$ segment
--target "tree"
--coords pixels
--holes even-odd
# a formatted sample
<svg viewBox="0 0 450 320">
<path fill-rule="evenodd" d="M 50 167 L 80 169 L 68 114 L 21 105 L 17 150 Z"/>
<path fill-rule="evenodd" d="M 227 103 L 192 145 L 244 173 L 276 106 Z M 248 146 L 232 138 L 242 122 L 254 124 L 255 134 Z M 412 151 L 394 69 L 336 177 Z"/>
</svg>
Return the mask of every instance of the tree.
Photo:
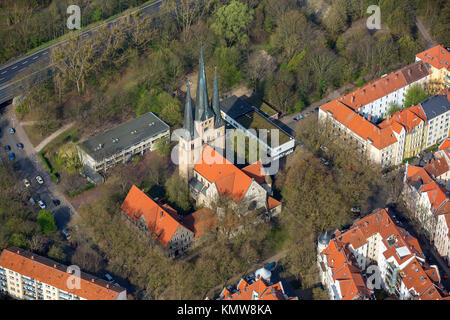
<svg viewBox="0 0 450 320">
<path fill-rule="evenodd" d="M 212 27 L 218 35 L 223 37 L 226 41 L 229 47 L 238 42 L 245 45 L 248 41 L 247 28 L 249 24 L 253 19 L 253 9 L 249 9 L 247 5 L 236 0 L 232 0 L 230 4 L 222 7 L 217 11 L 215 20 Z"/>
<path fill-rule="evenodd" d="M 415 84 L 408 88 L 406 95 L 405 94 L 404 107 L 407 108 L 417 104 L 430 97 L 430 95 L 424 90 L 420 84 Z"/>
<path fill-rule="evenodd" d="M 71 262 L 75 265 L 78 265 L 80 268 L 89 272 L 96 273 L 102 269 L 103 263 L 103 259 L 97 251 L 93 250 L 88 244 L 84 243 L 82 245 L 78 246 L 74 254 L 73 254 Z"/>
<path fill-rule="evenodd" d="M 42 231 L 45 235 L 47 235 L 57 230 L 57 228 L 55 222 L 53 213 L 48 210 L 40 210 L 38 214 L 37 220 L 41 227 Z"/>
<path fill-rule="evenodd" d="M 175 206 L 182 210 L 186 212 L 191 208 L 190 198 L 188 185 L 186 180 L 179 175 L 176 171 L 166 182 L 165 186 L 166 188 L 166 194 L 169 202 L 175 204 Z"/>
<path fill-rule="evenodd" d="M 387 111 L 388 116 L 389 115 L 392 115 L 398 111 L 402 110 L 402 107 L 399 105 L 395 103 L 391 102 L 389 105 L 389 107 Z"/>
<path fill-rule="evenodd" d="M 330 299 L 327 292 L 323 289 L 320 287 L 314 287 L 312 291 L 313 299 L 316 300 L 328 300 Z"/>
<path fill-rule="evenodd" d="M 60 261 L 64 261 L 66 257 L 66 255 L 63 250 L 59 245 L 55 244 L 53 244 L 50 248 L 48 254 L 46 255 L 51 258 Z"/>
</svg>

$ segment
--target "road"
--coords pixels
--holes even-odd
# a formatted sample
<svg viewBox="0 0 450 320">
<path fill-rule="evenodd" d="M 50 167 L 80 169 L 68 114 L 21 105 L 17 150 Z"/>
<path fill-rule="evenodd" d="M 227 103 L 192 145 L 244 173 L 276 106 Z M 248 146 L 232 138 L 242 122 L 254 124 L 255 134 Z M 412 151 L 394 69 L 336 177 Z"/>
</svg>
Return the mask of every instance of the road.
<svg viewBox="0 0 450 320">
<path fill-rule="evenodd" d="M 423 24 L 420 18 L 416 16 L 415 19 L 416 25 L 420 33 L 425 40 L 426 42 L 427 49 L 431 48 L 437 45 L 437 44 L 431 37 L 429 33 Z"/>
<path fill-rule="evenodd" d="M 33 81 L 36 81 L 40 78 L 47 78 L 51 76 L 51 61 L 50 57 L 52 48 L 62 45 L 69 40 L 68 39 L 64 39 L 50 46 L 19 58 L 15 59 L 0 66 L 0 104 L 12 100 L 15 96 L 20 95 L 23 90 L 20 83 L 25 77 L 33 77 Z M 129 13 L 132 14 L 138 12 L 143 15 L 153 15 L 159 12 L 162 1 L 157 1 Z M 125 16 L 119 16 L 119 17 L 101 24 L 81 33 L 82 38 L 88 37 L 90 35 L 98 29 L 105 26 L 109 27 L 121 21 Z"/>
<path fill-rule="evenodd" d="M 0 109 L 0 155 L 3 161 L 11 165 L 12 170 L 14 170 L 20 179 L 23 190 L 27 189 L 21 180 L 27 178 L 30 182 L 32 186 L 28 187 L 34 201 L 42 200 L 50 211 L 54 214 L 56 223 L 59 229 L 64 228 L 70 220 L 72 215 L 77 215 L 76 211 L 62 193 L 58 190 L 57 186 L 44 166 L 39 158 L 37 153 L 28 138 L 25 132 L 16 117 L 13 107 L 10 105 Z M 35 176 L 41 176 L 45 182 L 42 185 L 38 184 Z M 8 156 L 8 152 L 14 152 L 16 159 L 11 161 Z M 14 128 L 16 132 L 12 134 L 8 132 L 8 128 Z M 25 147 L 21 150 L 15 145 L 22 143 Z M 5 145 L 11 146 L 11 151 L 5 151 Z M 60 205 L 54 205 L 53 200 L 60 200 Z M 37 213 L 40 209 L 36 204 L 34 207 Z"/>
</svg>

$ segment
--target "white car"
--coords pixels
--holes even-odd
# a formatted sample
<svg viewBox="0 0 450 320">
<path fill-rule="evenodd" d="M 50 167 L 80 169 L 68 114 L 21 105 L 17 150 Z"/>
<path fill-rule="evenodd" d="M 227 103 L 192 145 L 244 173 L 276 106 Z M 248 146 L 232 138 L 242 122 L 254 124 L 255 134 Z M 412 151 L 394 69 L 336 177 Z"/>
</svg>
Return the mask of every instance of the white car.
<svg viewBox="0 0 450 320">
<path fill-rule="evenodd" d="M 36 179 L 39 184 L 43 184 L 44 182 L 41 176 L 36 176 Z"/>
<path fill-rule="evenodd" d="M 45 209 L 46 207 L 45 203 L 41 200 L 40 201 L 39 199 L 38 204 L 41 209 Z"/>
<path fill-rule="evenodd" d="M 29 180 L 27 179 L 25 179 L 23 180 L 24 184 L 27 188 L 31 186 L 29 185 L 31 185 Z"/>
</svg>

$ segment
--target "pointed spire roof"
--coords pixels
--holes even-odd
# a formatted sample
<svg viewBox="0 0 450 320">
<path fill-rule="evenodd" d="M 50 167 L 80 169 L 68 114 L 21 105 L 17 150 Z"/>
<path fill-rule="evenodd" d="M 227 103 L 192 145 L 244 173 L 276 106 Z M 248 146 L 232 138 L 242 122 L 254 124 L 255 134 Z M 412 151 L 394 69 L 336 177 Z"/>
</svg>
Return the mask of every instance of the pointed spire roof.
<svg viewBox="0 0 450 320">
<path fill-rule="evenodd" d="M 210 118 L 214 115 L 209 105 L 209 99 L 208 95 L 206 73 L 205 68 L 203 48 L 203 42 L 201 45 L 201 50 L 199 62 L 199 67 L 198 80 L 196 100 L 196 104 L 195 121 L 202 121 L 206 120 Z"/>
<path fill-rule="evenodd" d="M 220 110 L 220 104 L 219 95 L 218 82 L 217 67 L 215 67 L 214 85 L 213 90 L 212 105 L 215 117 L 215 127 L 217 128 L 222 126 L 223 125 L 223 121 Z"/>
<path fill-rule="evenodd" d="M 187 94 L 185 106 L 184 119 L 184 124 L 183 128 L 187 130 L 190 134 L 192 139 L 194 136 L 194 116 L 192 107 L 191 92 L 191 83 L 190 79 L 188 79 L 187 88 Z"/>
</svg>

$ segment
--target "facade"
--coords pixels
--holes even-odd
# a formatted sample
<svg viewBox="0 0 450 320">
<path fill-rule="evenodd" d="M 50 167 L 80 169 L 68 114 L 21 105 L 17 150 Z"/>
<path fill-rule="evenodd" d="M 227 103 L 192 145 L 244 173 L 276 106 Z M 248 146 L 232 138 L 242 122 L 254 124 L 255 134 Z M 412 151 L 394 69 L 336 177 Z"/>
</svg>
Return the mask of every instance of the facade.
<svg viewBox="0 0 450 320">
<path fill-rule="evenodd" d="M 298 297 L 290 297 L 286 292 L 281 281 L 275 282 L 271 282 L 272 275 L 270 271 L 264 268 L 256 270 L 255 274 L 240 280 L 236 287 L 232 287 L 230 286 L 223 289 L 217 300 L 298 300 Z"/>
<path fill-rule="evenodd" d="M 422 52 L 416 55 L 416 61 L 422 61 L 430 72 L 430 80 L 439 83 L 440 88 L 450 88 L 450 52 L 444 48 L 440 45 L 439 45 Z"/>
<path fill-rule="evenodd" d="M 91 138 L 83 142 L 77 146 L 79 157 L 84 166 L 88 166 L 95 171 L 105 171 L 118 163 L 124 163 L 128 161 L 136 154 L 142 154 L 148 150 L 154 150 L 157 142 L 163 139 L 169 139 L 170 133 L 170 127 L 155 115 L 150 112 L 111 129 L 100 135 Z"/>
<path fill-rule="evenodd" d="M 445 213 L 447 214 L 439 215 L 436 224 L 436 229 L 434 239 L 434 244 L 438 253 L 443 259 L 447 264 L 448 267 L 450 267 L 450 213 Z"/>
<path fill-rule="evenodd" d="M 403 151 L 401 147 L 402 143 L 404 143 L 406 134 L 403 128 L 399 127 L 397 132 L 390 126 L 378 126 L 357 113 L 340 100 L 336 99 L 320 107 L 318 116 L 321 126 L 327 126 L 335 134 L 342 137 L 345 142 L 353 143 L 358 149 L 363 154 L 376 163 L 386 167 L 398 164 L 403 160 Z"/>
<path fill-rule="evenodd" d="M 138 188 L 134 184 L 120 208 L 134 224 L 157 240 L 168 252 L 170 257 L 175 257 L 181 254 L 187 250 L 193 241 L 194 235 L 193 231 L 186 227 L 174 209 L 167 205 L 159 205 Z"/>
<path fill-rule="evenodd" d="M 229 124 L 236 129 L 241 129 L 245 136 L 257 142 L 259 147 L 260 157 L 271 161 L 279 159 L 293 152 L 295 145 L 295 139 L 271 121 L 269 117 L 257 108 L 250 105 L 242 99 L 235 96 L 231 96 L 220 103 L 222 118 Z M 267 136 L 265 137 L 260 134 L 259 130 L 266 130 Z M 227 136 L 228 141 L 233 141 L 234 137 Z"/>
<path fill-rule="evenodd" d="M 374 122 L 387 116 L 387 111 L 392 103 L 401 106 L 403 105 L 405 96 L 410 86 L 417 84 L 423 85 L 428 82 L 430 75 L 424 63 L 420 61 L 393 72 L 374 81 L 346 95 L 339 98 L 339 100 L 354 110 L 367 119 Z"/>
<path fill-rule="evenodd" d="M 17 299 L 34 300 L 126 300 L 127 296 L 126 289 L 118 286 L 112 285 L 103 280 L 82 272 L 79 276 L 79 286 L 77 289 L 75 277 L 68 267 L 51 260 L 21 249 L 14 247 L 3 250 L 0 256 L 0 290 L 7 293 Z"/>
<path fill-rule="evenodd" d="M 450 124 L 450 90 L 448 90 L 442 92 L 442 93 L 431 97 L 421 102 L 420 105 L 421 108 L 425 114 L 428 123 L 426 135 L 425 149 L 441 141 L 449 136 Z"/>
<path fill-rule="evenodd" d="M 367 154 L 370 159 L 384 167 L 400 164 L 405 159 L 414 157 L 427 148 L 446 138 L 449 134 L 450 126 L 450 91 L 444 91 L 439 94 L 431 97 L 414 106 L 398 111 L 377 125 L 362 116 L 340 98 L 327 103 L 319 108 L 319 120 L 323 126 L 326 122 L 329 128 L 336 134 L 343 137 L 345 141 L 352 141 L 363 154 Z"/>
<path fill-rule="evenodd" d="M 225 124 L 220 114 L 218 83 L 217 70 L 215 74 L 212 103 L 209 102 L 204 59 L 202 46 L 200 55 L 198 79 L 195 108 L 192 107 L 190 88 L 190 82 L 188 81 L 186 102 L 184 116 L 184 134 L 179 138 L 178 151 L 179 170 L 180 174 L 190 180 L 192 173 L 192 168 L 199 158 L 203 150 L 203 146 L 206 144 L 212 145 L 217 150 L 225 150 Z"/>
<path fill-rule="evenodd" d="M 337 300 L 373 299 L 372 288 L 380 288 L 402 300 L 449 300 L 449 296 L 440 283 L 440 278 L 438 268 L 427 264 L 423 253 L 416 238 L 412 237 L 406 230 L 396 225 L 386 209 L 381 209 L 356 222 L 346 232 L 336 231 L 332 237 L 323 236 L 319 238 L 318 247 L 318 261 L 322 283 L 328 290 L 330 297 Z M 372 267 L 377 270 L 375 280 L 364 276 L 365 271 L 369 277 L 374 274 Z"/>
</svg>

